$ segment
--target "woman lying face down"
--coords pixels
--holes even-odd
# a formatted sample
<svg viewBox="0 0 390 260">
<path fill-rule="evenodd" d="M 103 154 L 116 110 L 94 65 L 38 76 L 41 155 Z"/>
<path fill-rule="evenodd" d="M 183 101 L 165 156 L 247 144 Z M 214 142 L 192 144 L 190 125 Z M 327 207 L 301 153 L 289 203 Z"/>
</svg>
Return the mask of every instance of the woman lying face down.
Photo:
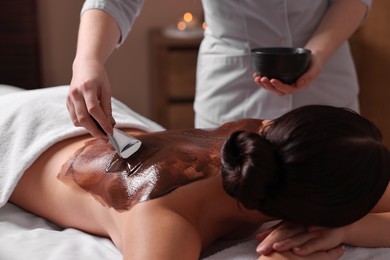
<svg viewBox="0 0 390 260">
<path fill-rule="evenodd" d="M 126 159 L 122 158 L 114 152 L 111 146 L 99 139 L 95 139 L 88 141 L 64 164 L 58 177 L 59 179 L 81 191 L 86 191 L 90 193 L 105 206 L 121 211 L 128 210 L 137 203 L 162 196 L 183 185 L 212 176 L 217 175 L 220 170 L 220 150 L 227 136 L 236 129 L 246 129 L 250 131 L 258 132 L 262 127 L 262 120 L 247 119 L 236 122 L 232 122 L 212 131 L 195 129 L 147 133 L 132 132 L 133 135 L 137 134 L 137 138 L 142 141 L 142 146 L 134 155 Z"/>
<path fill-rule="evenodd" d="M 118 157 L 108 143 L 86 136 L 69 139 L 58 143 L 42 154 L 25 173 L 11 196 L 12 203 L 65 227 L 73 227 L 97 235 L 110 237 L 123 254 L 125 259 L 198 259 L 201 251 L 217 239 L 242 237 L 253 233 L 262 224 L 273 219 L 284 219 L 299 223 L 329 227 L 336 227 L 351 223 L 368 214 L 381 198 L 388 184 L 390 172 L 390 153 L 381 142 L 381 135 L 378 129 L 368 121 L 351 111 L 327 106 L 309 106 L 294 110 L 271 122 L 253 119 L 245 119 L 227 123 L 216 129 L 192 129 L 147 133 L 134 129 L 127 130 L 144 144 L 136 154 L 125 160 Z"/>
<path fill-rule="evenodd" d="M 390 152 L 381 142 L 382 137 L 380 131 L 371 123 L 357 114 L 345 109 L 323 106 L 309 106 L 297 109 L 275 120 L 263 131 L 263 135 L 258 136 L 251 133 L 234 133 L 226 143 L 222 155 L 222 173 L 225 190 L 244 204 L 246 208 L 256 209 L 271 216 L 305 224 L 329 227 L 341 226 L 355 221 L 370 211 L 382 195 L 388 185 L 390 170 Z"/>
</svg>

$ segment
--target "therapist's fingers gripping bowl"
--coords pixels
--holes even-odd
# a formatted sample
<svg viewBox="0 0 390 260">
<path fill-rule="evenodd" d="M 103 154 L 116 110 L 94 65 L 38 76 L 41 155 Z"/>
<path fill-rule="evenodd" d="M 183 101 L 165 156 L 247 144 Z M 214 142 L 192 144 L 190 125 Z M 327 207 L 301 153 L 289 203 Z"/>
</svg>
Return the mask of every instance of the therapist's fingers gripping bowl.
<svg viewBox="0 0 390 260">
<path fill-rule="evenodd" d="M 310 63 L 311 57 L 311 51 L 307 49 L 303 48 L 275 47 L 257 48 L 251 50 L 251 55 L 253 67 L 256 73 L 257 73 L 263 77 L 267 77 L 270 79 L 277 79 L 286 84 L 292 84 L 307 70 Z"/>
</svg>

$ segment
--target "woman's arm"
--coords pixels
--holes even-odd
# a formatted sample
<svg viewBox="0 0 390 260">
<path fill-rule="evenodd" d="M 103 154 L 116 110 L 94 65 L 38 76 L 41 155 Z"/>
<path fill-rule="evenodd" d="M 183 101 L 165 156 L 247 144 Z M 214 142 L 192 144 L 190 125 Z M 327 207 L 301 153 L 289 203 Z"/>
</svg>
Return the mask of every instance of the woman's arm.
<svg viewBox="0 0 390 260">
<path fill-rule="evenodd" d="M 300 246 L 299 254 L 309 253 L 314 251 L 333 246 L 338 243 L 343 243 L 355 246 L 366 247 L 390 247 L 390 238 L 388 235 L 390 232 L 390 186 L 389 184 L 385 192 L 370 214 L 351 224 L 344 227 L 333 229 L 318 229 L 311 234 L 312 238 L 302 246 Z M 295 243 L 297 243 L 300 239 L 294 239 Z"/>
<path fill-rule="evenodd" d="M 292 250 L 299 255 L 305 255 L 310 254 L 319 250 L 325 250 L 336 246 L 343 243 L 355 246 L 368 247 L 390 247 L 390 238 L 388 235 L 390 232 L 390 184 L 370 214 L 351 224 L 344 227 L 330 229 L 328 228 L 309 228 L 309 232 L 304 232 L 301 225 L 289 223 L 283 223 L 272 228 L 258 235 L 258 240 L 261 241 L 257 249 L 259 253 L 268 254 L 274 251 L 283 252 L 287 250 Z"/>
<path fill-rule="evenodd" d="M 344 254 L 345 250 L 346 249 L 342 246 L 338 246 L 334 248 L 329 250 L 323 251 L 319 251 L 309 255 L 305 256 L 298 256 L 289 251 L 288 251 L 281 253 L 276 252 L 266 256 L 261 256 L 257 259 L 260 260 L 314 260 L 312 259 L 319 260 L 327 260 L 338 259 Z"/>
<path fill-rule="evenodd" d="M 390 212 L 385 213 L 373 213 L 369 214 L 365 217 L 354 223 L 350 225 L 345 227 L 345 233 L 344 238 L 342 242 L 350 245 L 364 247 L 390 247 Z"/>
<path fill-rule="evenodd" d="M 370 248 L 379 247 L 390 247 L 390 238 L 388 234 L 390 233 L 390 213 L 372 213 L 352 224 L 344 227 L 330 229 L 328 228 L 317 228 L 306 233 L 302 233 L 273 244 L 273 250 L 280 252 L 285 252 L 291 250 L 295 255 L 308 256 L 316 252 L 320 252 L 323 250 L 327 250 L 341 244 L 346 244 L 359 247 L 366 247 Z"/>
</svg>

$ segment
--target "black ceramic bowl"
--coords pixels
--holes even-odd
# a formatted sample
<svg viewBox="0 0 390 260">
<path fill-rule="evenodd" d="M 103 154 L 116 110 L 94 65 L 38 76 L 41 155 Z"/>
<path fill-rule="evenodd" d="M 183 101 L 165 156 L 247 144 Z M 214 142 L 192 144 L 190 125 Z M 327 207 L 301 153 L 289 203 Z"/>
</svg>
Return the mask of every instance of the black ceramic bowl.
<svg viewBox="0 0 390 260">
<path fill-rule="evenodd" d="M 251 54 L 253 66 L 254 69 L 259 75 L 268 77 L 270 79 L 277 79 L 287 84 L 291 84 L 295 82 L 307 69 L 309 65 L 311 57 L 311 51 L 307 49 L 301 48 L 277 47 L 273 47 L 269 48 L 256 48 L 251 50 Z"/>
</svg>

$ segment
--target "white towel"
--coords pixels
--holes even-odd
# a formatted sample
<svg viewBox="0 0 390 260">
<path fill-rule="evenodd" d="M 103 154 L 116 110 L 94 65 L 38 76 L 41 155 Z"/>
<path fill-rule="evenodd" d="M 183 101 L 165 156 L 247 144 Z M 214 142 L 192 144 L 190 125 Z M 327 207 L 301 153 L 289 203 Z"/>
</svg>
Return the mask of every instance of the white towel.
<svg viewBox="0 0 390 260">
<path fill-rule="evenodd" d="M 0 207 L 4 206 L 9 198 L 17 183 L 27 168 L 47 149 L 54 144 L 62 140 L 87 133 L 85 129 L 80 127 L 74 127 L 71 121 L 66 108 L 66 95 L 68 91 L 68 86 L 61 86 L 49 88 L 17 92 L 0 96 Z M 133 127 L 147 131 L 159 131 L 164 129 L 161 126 L 135 112 L 122 103 L 117 100 L 113 99 L 113 115 L 117 123 L 116 127 Z"/>
</svg>

